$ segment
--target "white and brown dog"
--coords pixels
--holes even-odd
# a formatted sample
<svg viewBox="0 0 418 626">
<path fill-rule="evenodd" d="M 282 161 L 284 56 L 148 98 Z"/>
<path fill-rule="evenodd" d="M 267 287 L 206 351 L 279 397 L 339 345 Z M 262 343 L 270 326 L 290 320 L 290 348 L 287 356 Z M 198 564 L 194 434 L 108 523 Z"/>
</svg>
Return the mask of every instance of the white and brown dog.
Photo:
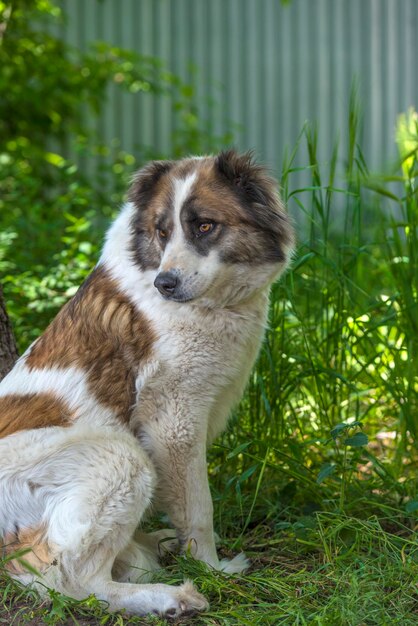
<svg viewBox="0 0 418 626">
<path fill-rule="evenodd" d="M 78 599 L 94 593 L 114 610 L 123 609 L 139 615 L 151 612 L 171 616 L 208 607 L 206 602 L 189 581 L 178 587 L 161 584 L 144 584 L 140 573 L 156 569 L 158 544 L 165 531 L 146 535 L 135 530 L 151 503 L 168 514 L 181 546 L 212 567 L 229 573 L 242 571 L 248 563 L 242 554 L 227 562 L 219 561 L 215 547 L 210 494 L 206 466 L 206 448 L 224 428 L 232 406 L 240 399 L 258 352 L 266 324 L 270 284 L 286 269 L 292 249 L 293 233 L 272 179 L 249 155 L 226 151 L 217 156 L 150 163 L 135 176 L 128 201 L 108 232 L 99 263 L 71 301 L 66 304 L 42 336 L 24 354 L 0 385 L 0 529 L 6 554 L 30 546 L 33 550 L 24 557 L 41 573 L 38 578 L 17 559 L 7 561 L 11 575 L 27 584 L 36 580 Z"/>
</svg>

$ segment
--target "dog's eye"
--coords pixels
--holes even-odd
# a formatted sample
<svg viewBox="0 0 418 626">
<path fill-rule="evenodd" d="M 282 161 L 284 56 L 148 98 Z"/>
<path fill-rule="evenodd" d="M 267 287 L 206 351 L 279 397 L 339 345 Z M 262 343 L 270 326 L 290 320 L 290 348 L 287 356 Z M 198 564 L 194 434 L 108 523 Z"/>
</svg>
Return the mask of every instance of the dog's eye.
<svg viewBox="0 0 418 626">
<path fill-rule="evenodd" d="M 204 222 L 200 224 L 198 230 L 199 230 L 199 234 L 207 234 L 213 230 L 215 226 L 215 224 L 210 222 Z"/>
<path fill-rule="evenodd" d="M 166 240 L 168 235 L 167 233 L 168 232 L 163 229 L 157 228 L 157 232 L 158 236 L 161 240 Z"/>
</svg>

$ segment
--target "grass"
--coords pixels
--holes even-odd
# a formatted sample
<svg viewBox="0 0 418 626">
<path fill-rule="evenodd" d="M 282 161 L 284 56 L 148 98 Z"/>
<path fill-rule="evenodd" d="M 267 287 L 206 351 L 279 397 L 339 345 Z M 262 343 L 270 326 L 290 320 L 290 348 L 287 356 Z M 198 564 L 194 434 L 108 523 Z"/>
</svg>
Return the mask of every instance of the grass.
<svg viewBox="0 0 418 626">
<path fill-rule="evenodd" d="M 210 612 L 178 622 L 209 625 L 258 624 L 380 624 L 412 625 L 418 622 L 417 480 L 418 388 L 418 209 L 416 184 L 418 135 L 415 123 L 408 126 L 408 141 L 401 145 L 402 163 L 394 173 L 380 178 L 369 173 L 357 141 L 358 109 L 354 98 L 350 105 L 348 155 L 343 173 L 336 148 L 325 166 L 318 162 L 315 130 L 306 126 L 294 151 L 285 158 L 281 182 L 284 196 L 298 223 L 306 226 L 291 272 L 273 290 L 270 323 L 266 341 L 245 396 L 228 429 L 210 452 L 210 469 L 215 508 L 215 526 L 225 540 L 220 549 L 227 556 L 243 549 L 251 558 L 252 568 L 246 575 L 233 577 L 211 571 L 187 558 L 172 557 L 155 580 L 175 583 L 190 577 L 211 602 Z M 0 624 L 164 624 L 157 618 L 133 618 L 107 614 L 94 597 L 80 603 L 51 592 L 51 605 L 41 604 L 32 590 L 23 590 L 1 573 Z M 290 192 L 297 154 L 306 145 L 310 182 L 297 191 Z"/>
<path fill-rule="evenodd" d="M 251 528 L 244 543 L 253 562 L 252 570 L 244 576 L 235 577 L 209 571 L 202 565 L 186 558 L 176 558 L 155 580 L 178 584 L 186 577 L 192 579 L 211 601 L 210 612 L 179 622 L 186 624 L 215 624 L 236 625 L 249 624 L 398 624 L 402 625 L 415 624 L 417 600 L 416 591 L 417 567 L 407 530 L 400 524 L 395 535 L 391 517 L 391 531 L 384 530 L 381 521 L 375 515 L 363 520 L 336 513 L 322 513 L 312 517 L 302 517 L 294 523 L 273 530 L 269 524 L 262 523 Z M 51 606 L 40 606 L 33 593 L 23 592 L 13 583 L 6 583 L 1 619 L 7 624 L 164 624 L 168 622 L 155 618 L 129 618 L 105 613 L 96 599 L 90 598 L 84 602 L 76 602 L 51 592 Z"/>
</svg>

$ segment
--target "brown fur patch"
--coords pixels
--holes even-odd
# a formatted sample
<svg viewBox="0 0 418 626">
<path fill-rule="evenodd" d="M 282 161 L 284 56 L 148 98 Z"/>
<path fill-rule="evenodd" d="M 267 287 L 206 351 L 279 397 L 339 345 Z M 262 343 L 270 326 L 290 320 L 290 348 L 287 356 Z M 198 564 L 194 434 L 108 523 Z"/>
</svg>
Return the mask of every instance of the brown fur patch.
<svg viewBox="0 0 418 626">
<path fill-rule="evenodd" d="M 0 397 L 0 438 L 5 437 L 16 432 L 28 429 L 40 428 L 50 426 L 64 426 L 69 424 L 71 420 L 71 416 L 70 411 L 63 401 L 48 393 L 40 393 L 36 394 L 11 394 Z"/>
<path fill-rule="evenodd" d="M 8 557 L 19 551 L 28 551 L 17 558 L 12 559 L 6 562 L 6 570 L 12 575 L 19 575 L 29 572 L 25 566 L 25 562 L 42 574 L 54 561 L 54 555 L 52 550 L 45 538 L 45 529 L 41 528 L 31 529 L 29 528 L 6 534 L 0 546 L 2 549 L 4 556 Z"/>
<path fill-rule="evenodd" d="M 157 269 L 161 261 L 163 242 L 159 240 L 156 231 L 157 226 L 170 233 L 172 229 L 172 185 L 170 172 L 175 166 L 170 162 L 157 162 L 148 165 L 139 172 L 129 193 L 129 197 L 137 208 L 132 224 L 132 244 L 131 249 L 134 260 L 142 270 L 151 269 Z"/>
<path fill-rule="evenodd" d="M 154 339 L 154 335 L 144 316 L 140 314 L 126 296 L 118 290 L 117 285 L 107 274 L 103 267 L 95 269 L 70 302 L 64 306 L 49 327 L 33 346 L 26 360 L 26 365 L 31 369 L 51 367 L 79 367 L 85 372 L 89 390 L 100 403 L 114 410 L 119 419 L 128 423 L 135 400 L 135 378 L 138 365 L 150 355 Z"/>
<path fill-rule="evenodd" d="M 196 160 L 190 159 L 184 159 L 179 162 L 169 161 L 153 161 L 137 172 L 128 193 L 128 198 L 136 207 L 137 211 L 132 221 L 132 239 L 131 250 L 133 259 L 142 270 L 155 269 L 159 267 L 166 241 L 160 240 L 156 232 L 157 228 L 164 230 L 170 236 L 173 226 L 173 188 L 172 183 L 174 178 L 184 178 L 196 168 Z"/>
</svg>

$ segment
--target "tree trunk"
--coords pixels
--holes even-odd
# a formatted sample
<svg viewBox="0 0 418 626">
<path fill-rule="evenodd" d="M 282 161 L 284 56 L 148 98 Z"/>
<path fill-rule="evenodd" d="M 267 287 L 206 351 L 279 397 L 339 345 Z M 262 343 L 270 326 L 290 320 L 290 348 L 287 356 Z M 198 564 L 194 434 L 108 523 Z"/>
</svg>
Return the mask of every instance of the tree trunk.
<svg viewBox="0 0 418 626">
<path fill-rule="evenodd" d="M 12 328 L 6 309 L 2 288 L 0 284 L 0 380 L 11 370 L 18 357 L 18 353 Z"/>
</svg>

